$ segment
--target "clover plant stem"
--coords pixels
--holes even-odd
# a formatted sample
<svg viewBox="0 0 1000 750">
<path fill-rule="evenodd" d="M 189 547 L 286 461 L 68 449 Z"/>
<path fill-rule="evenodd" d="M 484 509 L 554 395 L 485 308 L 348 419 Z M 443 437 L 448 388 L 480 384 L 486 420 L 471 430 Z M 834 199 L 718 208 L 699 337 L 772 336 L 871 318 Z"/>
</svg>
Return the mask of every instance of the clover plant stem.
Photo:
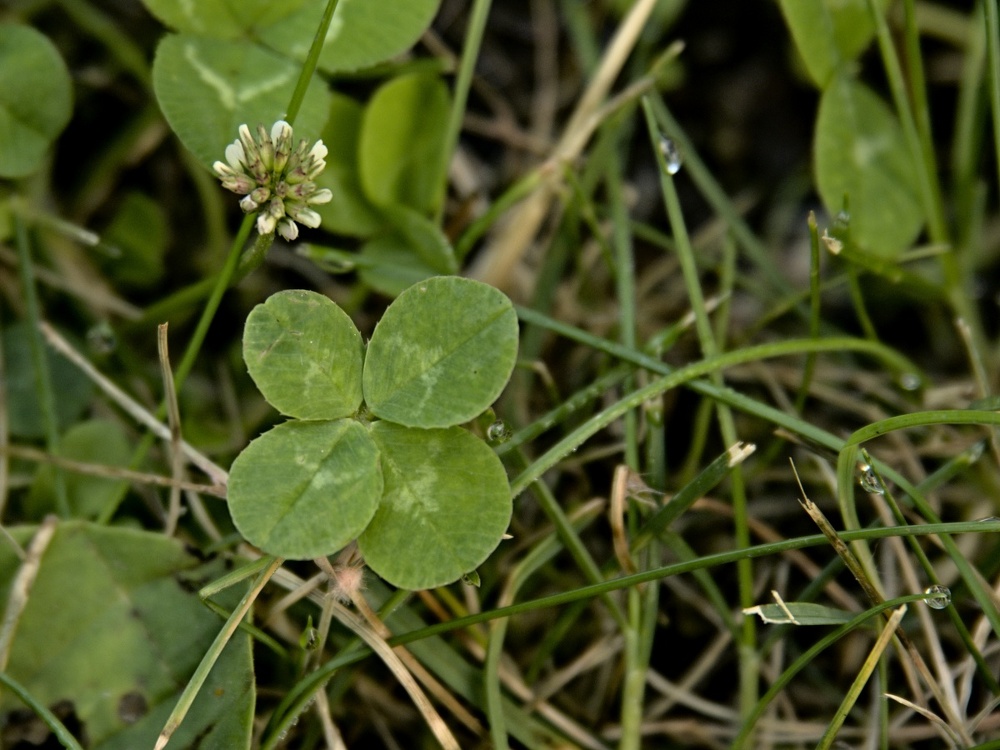
<svg viewBox="0 0 1000 750">
<path fill-rule="evenodd" d="M 35 389 L 43 424 L 47 449 L 52 455 L 60 455 L 60 442 L 58 418 L 49 362 L 39 328 L 41 315 L 36 286 L 31 245 L 24 219 L 16 209 L 13 213 L 20 279 L 29 326 L 28 335 L 35 378 Z M 59 516 L 65 519 L 71 515 L 65 476 L 62 468 L 56 464 L 53 469 L 55 504 Z"/>
<path fill-rule="evenodd" d="M 50 729 L 62 746 L 68 750 L 84 750 L 81 745 L 61 721 L 46 706 L 43 702 L 37 699 L 20 683 L 4 671 L 0 671 L 0 684 L 4 685 L 38 716 L 46 726 Z"/>
<path fill-rule="evenodd" d="M 327 3 L 308 52 L 291 98 L 284 119 L 289 125 L 293 125 L 306 95 L 308 87 L 317 67 L 318 63 L 334 13 L 338 4 L 338 0 L 327 0 Z"/>
<path fill-rule="evenodd" d="M 649 97 L 644 97 L 642 101 L 651 146 L 659 166 L 660 184 L 692 310 L 703 356 L 710 359 L 720 351 L 707 312 L 698 269 L 672 174 L 665 162 L 665 156 L 659 146 L 660 133 Z M 751 709 L 757 698 L 758 668 L 755 625 L 750 618 L 744 618 L 739 638 L 740 686 L 740 709 L 742 715 Z M 738 466 L 732 471 L 731 482 L 735 542 L 738 547 L 746 547 L 750 545 L 747 505 L 742 471 Z M 753 571 L 749 559 L 737 563 L 737 576 L 741 607 L 753 606 Z M 720 431 L 727 447 L 738 441 L 733 415 L 728 405 L 717 402 L 716 407 Z M 722 375 L 718 370 L 710 373 L 710 381 L 717 387 L 723 387 Z"/>
<path fill-rule="evenodd" d="M 209 298 L 203 309 L 195 330 L 174 373 L 175 389 L 179 393 L 196 360 L 206 335 L 224 294 L 229 287 L 240 260 L 243 246 L 249 237 L 255 222 L 253 215 L 246 215 L 228 253 L 225 263 L 216 278 Z M 258 235 L 254 247 L 255 255 L 263 261 L 263 255 L 273 240 L 273 235 Z M 258 247 L 263 249 L 258 253 Z"/>
<path fill-rule="evenodd" d="M 447 189 L 449 166 L 456 149 L 466 110 L 468 96 L 490 9 L 493 0 L 474 0 L 462 48 L 463 52 L 453 90 L 451 111 L 448 119 L 442 152 L 443 163 L 439 171 L 444 180 L 439 191 L 442 198 Z M 438 200 L 435 220 L 439 224 L 443 215 L 445 200 Z M 456 253 L 457 257 L 462 258 L 463 254 Z"/>
</svg>

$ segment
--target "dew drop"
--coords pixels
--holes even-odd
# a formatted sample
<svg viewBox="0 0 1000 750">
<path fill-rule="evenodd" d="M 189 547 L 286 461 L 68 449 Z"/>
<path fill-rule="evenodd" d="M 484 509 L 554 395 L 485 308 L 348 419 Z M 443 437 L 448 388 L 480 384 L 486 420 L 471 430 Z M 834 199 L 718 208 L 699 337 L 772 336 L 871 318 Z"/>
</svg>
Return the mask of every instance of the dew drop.
<svg viewBox="0 0 1000 750">
<path fill-rule="evenodd" d="M 671 175 L 675 175 L 680 171 L 683 161 L 681 154 L 674 141 L 666 136 L 661 134 L 659 140 L 659 148 L 665 160 L 665 169 Z"/>
<path fill-rule="evenodd" d="M 488 441 L 493 444 L 501 444 L 506 442 L 512 437 L 512 431 L 503 420 L 497 420 L 490 425 L 487 429 L 486 436 Z"/>
<path fill-rule="evenodd" d="M 928 606 L 938 610 L 945 609 L 951 602 L 951 593 L 948 587 L 941 585 L 933 585 L 924 590 L 924 594 L 928 597 L 925 601 Z"/>
<path fill-rule="evenodd" d="M 832 229 L 835 235 L 839 235 L 845 232 L 849 229 L 851 217 L 849 212 L 845 210 L 840 210 L 833 219 L 833 225 Z"/>
<path fill-rule="evenodd" d="M 118 344 L 117 337 L 110 325 L 106 322 L 100 322 L 91 327 L 86 334 L 86 339 L 89 349 L 96 355 L 105 356 L 114 352 Z"/>
<path fill-rule="evenodd" d="M 864 490 L 871 494 L 883 495 L 885 491 L 884 488 L 870 465 L 866 463 L 863 463 L 858 465 L 859 473 L 859 483 Z"/>
<path fill-rule="evenodd" d="M 899 379 L 899 384 L 902 389 L 908 391 L 914 391 L 918 390 L 921 384 L 921 377 L 917 374 L 908 372 L 901 375 Z"/>
<path fill-rule="evenodd" d="M 478 588 L 481 586 L 481 579 L 477 571 L 474 570 L 463 575 L 461 580 L 466 585 Z"/>
</svg>

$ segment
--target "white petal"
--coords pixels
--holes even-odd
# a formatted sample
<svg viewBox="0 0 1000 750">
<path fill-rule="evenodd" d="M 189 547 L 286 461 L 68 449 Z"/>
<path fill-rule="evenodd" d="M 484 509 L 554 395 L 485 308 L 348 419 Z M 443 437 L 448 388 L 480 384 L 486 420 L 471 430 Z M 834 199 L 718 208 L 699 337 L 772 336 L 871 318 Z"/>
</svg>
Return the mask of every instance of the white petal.
<svg viewBox="0 0 1000 750">
<path fill-rule="evenodd" d="M 271 131 L 271 139 L 277 144 L 280 139 L 290 139 L 292 134 L 292 127 L 285 120 L 278 120 L 273 124 Z"/>
<path fill-rule="evenodd" d="M 254 200 L 249 194 L 241 200 L 239 204 L 242 210 L 246 213 L 251 213 L 259 209 L 259 203 Z"/>
<path fill-rule="evenodd" d="M 323 188 L 316 191 L 306 199 L 307 203 L 315 205 L 329 203 L 332 199 L 333 195 L 330 189 Z"/>
<path fill-rule="evenodd" d="M 235 171 L 228 165 L 220 161 L 215 161 L 212 166 L 213 170 L 221 180 L 225 178 L 235 176 Z"/>
<path fill-rule="evenodd" d="M 321 218 L 317 212 L 307 208 L 302 208 L 295 213 L 295 220 L 310 228 L 315 228 L 320 226 Z"/>
<path fill-rule="evenodd" d="M 276 225 L 276 219 L 269 212 L 263 212 L 258 215 L 257 224 L 257 229 L 259 234 L 264 235 L 273 233 Z"/>
<path fill-rule="evenodd" d="M 297 224 L 289 219 L 285 218 L 278 223 L 277 228 L 278 233 L 287 241 L 293 241 L 297 239 L 299 233 Z"/>
<path fill-rule="evenodd" d="M 314 144 L 309 153 L 309 157 L 318 160 L 324 160 L 328 154 L 328 150 L 321 139 Z"/>
<path fill-rule="evenodd" d="M 246 159 L 245 152 L 241 143 L 237 140 L 227 146 L 225 153 L 227 162 L 235 170 L 242 171 L 246 164 Z"/>
</svg>

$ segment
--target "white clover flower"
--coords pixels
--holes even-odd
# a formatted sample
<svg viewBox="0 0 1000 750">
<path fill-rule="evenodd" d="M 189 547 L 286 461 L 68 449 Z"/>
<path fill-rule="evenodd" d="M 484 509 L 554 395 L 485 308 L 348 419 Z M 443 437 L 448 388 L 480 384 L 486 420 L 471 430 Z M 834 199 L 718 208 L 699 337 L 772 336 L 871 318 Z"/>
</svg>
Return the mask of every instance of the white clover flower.
<svg viewBox="0 0 1000 750">
<path fill-rule="evenodd" d="M 297 239 L 299 231 L 296 222 L 312 228 L 320 226 L 321 216 L 309 206 L 327 203 L 333 198 L 330 189 L 316 187 L 315 179 L 326 166 L 327 147 L 319 140 L 310 148 L 307 140 L 303 139 L 292 149 L 292 126 L 280 119 L 272 127 L 269 134 L 263 125 L 258 125 L 255 138 L 246 124 L 240 125 L 238 138 L 225 149 L 226 162 L 216 161 L 212 167 L 225 188 L 244 197 L 239 202 L 244 213 L 257 213 L 257 230 L 261 235 L 276 232 L 288 241 Z"/>
</svg>

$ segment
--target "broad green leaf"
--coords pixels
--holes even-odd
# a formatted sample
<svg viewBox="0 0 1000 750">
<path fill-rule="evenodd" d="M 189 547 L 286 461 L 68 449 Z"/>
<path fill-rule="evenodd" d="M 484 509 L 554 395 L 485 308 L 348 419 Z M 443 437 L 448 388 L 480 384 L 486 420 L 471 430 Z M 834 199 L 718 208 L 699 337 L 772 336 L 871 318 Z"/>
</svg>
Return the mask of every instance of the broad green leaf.
<svg viewBox="0 0 1000 750">
<path fill-rule="evenodd" d="M 310 559 L 335 553 L 359 535 L 372 518 L 384 488 L 378 452 L 364 427 L 358 422 L 346 419 L 333 421 L 290 421 L 278 426 L 254 440 L 235 460 L 231 468 L 228 490 L 229 509 L 236 527 L 247 540 L 270 554 L 292 559 Z"/>
<path fill-rule="evenodd" d="M 804 626 L 829 625 L 841 625 L 854 618 L 857 614 L 848 611 L 814 603 L 783 602 L 779 604 L 766 604 L 744 609 L 743 614 L 748 615 L 758 615 L 765 624 L 792 624 Z"/>
<path fill-rule="evenodd" d="M 27 323 L 19 322 L 4 328 L 1 339 L 5 365 L 6 407 L 8 411 L 8 429 L 12 435 L 27 438 L 39 438 L 45 436 L 45 427 L 36 389 L 36 376 Z M 90 403 L 93 393 L 92 383 L 73 364 L 46 347 L 46 356 L 53 386 L 58 427 L 64 429 L 77 420 Z"/>
<path fill-rule="evenodd" d="M 72 84 L 66 66 L 55 47 L 45 36 L 31 27 L 11 24 L 0 24 L 0 177 L 17 178 L 29 175 L 40 167 L 52 143 L 68 123 L 72 112 Z"/>
<path fill-rule="evenodd" d="M 358 170 L 358 146 L 363 106 L 351 98 L 332 92 L 330 115 L 321 137 L 328 150 L 327 167 L 317 178 L 318 186 L 330 189 L 334 197 L 329 203 L 313 206 L 322 218 L 322 225 L 325 230 L 350 236 L 365 237 L 371 236 L 384 229 L 384 220 L 362 192 Z"/>
<path fill-rule="evenodd" d="M 131 192 L 125 195 L 115 217 L 102 235 L 102 240 L 120 251 L 120 255 L 104 263 L 107 272 L 119 281 L 132 287 L 147 288 L 156 284 L 164 273 L 164 255 L 168 241 L 168 222 L 162 205 L 143 193 Z"/>
<path fill-rule="evenodd" d="M 496 400 L 508 381 L 516 360 L 518 345 L 517 316 L 509 299 L 497 289 L 477 281 L 455 277 L 436 277 L 418 283 L 403 292 L 388 308 L 373 332 L 365 359 L 363 380 L 365 401 L 370 410 L 379 417 L 408 426 L 427 428 L 457 425 L 472 419 Z"/>
<path fill-rule="evenodd" d="M 128 467 L 134 448 L 118 424 L 107 420 L 93 420 L 75 424 L 60 439 L 60 453 L 62 457 L 85 463 L 113 467 Z M 64 470 L 64 474 L 69 504 L 74 517 L 92 519 L 97 518 L 110 502 L 116 502 L 123 492 L 126 482 L 104 477 Z M 39 467 L 32 485 L 27 509 L 31 518 L 41 519 L 46 513 L 55 511 L 54 468 L 44 464 Z"/>
<path fill-rule="evenodd" d="M 75 522 L 60 523 L 44 552 L 26 606 L 18 620 L 6 672 L 26 686 L 44 706 L 65 700 L 86 731 L 88 747 L 112 750 L 152 747 L 167 715 L 222 623 L 192 592 L 198 581 L 220 575 L 222 566 L 195 567 L 199 562 L 178 541 L 155 533 Z M 249 747 L 255 698 L 248 636 L 236 633 L 173 741 L 179 747 Z M 0 545 L 0 591 L 7 591 L 20 566 L 9 544 Z M 12 711 L 24 708 L 8 691 L 0 695 L 0 724 L 6 724 Z M 25 543 L 23 528 L 13 531 Z"/>
<path fill-rule="evenodd" d="M 299 75 L 299 66 L 274 52 L 246 41 L 231 41 L 181 34 L 169 34 L 160 41 L 153 65 L 153 83 L 157 99 L 169 124 L 185 146 L 207 167 L 217 160 L 224 160 L 226 146 L 237 138 L 239 126 L 263 124 L 269 129 L 274 122 L 283 118 Z M 329 96 L 323 83 L 315 78 L 310 83 L 298 118 L 294 123 L 295 138 L 317 139 L 327 119 L 329 107 Z"/>
<path fill-rule="evenodd" d="M 245 36 L 249 37 L 298 11 L 308 0 L 282 0 L 278 2 L 271 0 L 240 0 L 236 2 L 229 0 L 199 0 L 195 2 L 183 2 L 179 0 L 142 0 L 150 12 L 165 24 L 177 31 L 198 35 L 229 39 Z"/>
<path fill-rule="evenodd" d="M 867 0 L 780 0 L 781 9 L 798 51 L 811 78 L 818 88 L 824 88 L 837 72 L 846 72 L 846 67 L 870 44 L 875 32 Z M 877 4 L 884 10 L 889 0 L 877 0 Z"/>
<path fill-rule="evenodd" d="M 243 338 L 243 356 L 250 374 L 267 401 L 284 414 L 303 419 L 334 419 L 356 414 L 362 399 L 361 383 L 363 348 L 362 337 L 348 315 L 328 298 L 315 292 L 303 290 L 286 290 L 273 295 L 253 309 L 247 319 Z"/>
<path fill-rule="evenodd" d="M 451 583 L 481 564 L 498 545 L 509 524 L 512 508 L 509 485 L 502 463 L 485 443 L 461 428 L 417 430 L 386 422 L 376 422 L 370 426 L 371 435 L 379 449 L 385 483 L 385 492 L 374 518 L 358 540 L 359 547 L 371 569 L 394 586 L 412 590 L 426 589 Z"/>
<path fill-rule="evenodd" d="M 449 97 L 444 83 L 435 75 L 424 73 L 413 73 L 397 77 L 382 85 L 375 93 L 364 112 L 359 147 L 359 164 L 361 184 L 369 200 L 379 206 L 404 205 L 426 214 L 438 206 L 443 197 L 444 139 L 449 110 Z"/>
<path fill-rule="evenodd" d="M 849 196 L 850 214 L 850 237 L 860 246 L 882 257 L 895 257 L 911 243 L 923 225 L 923 213 L 916 187 L 917 177 L 912 155 L 906 145 L 897 120 L 884 102 L 866 86 L 850 78 L 839 76 L 833 80 L 822 96 L 817 119 L 814 150 L 817 185 L 828 211 L 833 215 L 841 208 L 845 195 Z"/>
<path fill-rule="evenodd" d="M 437 11 L 440 0 L 339 0 L 319 62 L 321 68 L 328 72 L 354 71 L 380 63 L 409 49 L 428 27 Z M 312 0 L 297 13 L 263 32 L 261 36 L 266 44 L 299 60 L 305 59 L 326 3 L 320 0 Z"/>
<path fill-rule="evenodd" d="M 440 271 L 429 266 L 416 254 L 405 238 L 397 232 L 391 232 L 367 241 L 360 250 L 358 266 L 360 279 L 373 289 L 389 297 L 395 297 L 414 284 L 438 275 Z"/>
<path fill-rule="evenodd" d="M 386 216 L 393 222 L 394 230 L 373 239 L 364 245 L 361 250 L 360 276 L 364 282 L 381 293 L 394 297 L 413 284 L 436 275 L 457 273 L 458 266 L 453 249 L 441 230 L 436 224 L 413 209 L 398 205 L 385 208 Z"/>
</svg>

